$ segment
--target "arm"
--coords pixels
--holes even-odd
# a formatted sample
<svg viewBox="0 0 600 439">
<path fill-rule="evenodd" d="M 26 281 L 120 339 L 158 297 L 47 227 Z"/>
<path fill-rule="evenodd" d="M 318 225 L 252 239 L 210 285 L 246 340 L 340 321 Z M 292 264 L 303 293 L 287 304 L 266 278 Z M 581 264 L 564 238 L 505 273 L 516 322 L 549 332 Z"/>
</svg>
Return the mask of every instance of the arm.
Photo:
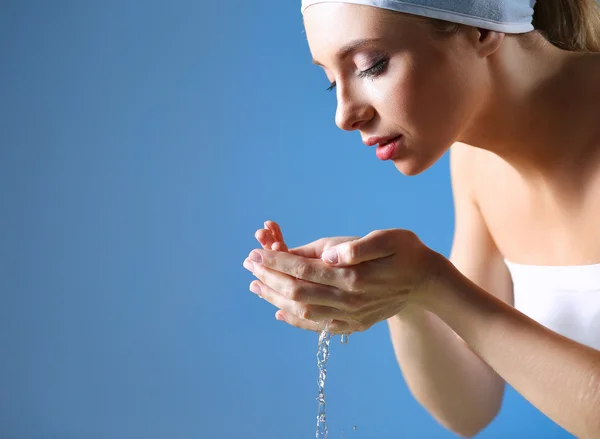
<svg viewBox="0 0 600 439">
<path fill-rule="evenodd" d="M 576 436 L 582 438 L 600 438 L 600 351 L 585 346 L 553 332 L 487 292 L 468 279 L 446 260 L 440 259 L 439 284 L 420 298 L 419 305 L 434 313 L 448 325 L 488 364 L 513 387 L 537 408 L 558 424 Z"/>
<path fill-rule="evenodd" d="M 492 421 L 501 407 L 505 382 L 487 365 L 437 316 L 418 306 L 409 306 L 398 315 L 388 320 L 393 346 L 402 372 L 413 395 L 432 415 L 440 424 L 462 436 L 473 436 Z M 512 302 L 512 281 L 503 260 L 497 249 L 471 196 L 469 167 L 472 163 L 472 152 L 467 145 L 455 144 L 450 152 L 451 172 L 455 210 L 455 234 L 450 260 L 463 274 L 481 287 L 507 302 Z"/>
</svg>

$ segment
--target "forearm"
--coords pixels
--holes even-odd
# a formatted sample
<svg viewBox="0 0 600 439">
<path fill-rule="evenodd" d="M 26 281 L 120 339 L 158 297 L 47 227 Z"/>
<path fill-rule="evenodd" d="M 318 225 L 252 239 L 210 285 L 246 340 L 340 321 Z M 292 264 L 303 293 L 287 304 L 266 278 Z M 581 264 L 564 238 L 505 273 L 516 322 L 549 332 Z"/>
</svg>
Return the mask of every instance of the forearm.
<svg viewBox="0 0 600 439">
<path fill-rule="evenodd" d="M 575 342 L 551 331 L 480 288 L 464 276 L 449 263 L 441 265 L 440 284 L 418 299 L 420 305 L 434 313 L 448 325 L 489 365 L 514 388 L 535 406 L 558 424 L 580 438 L 600 438 L 600 352 Z"/>
<path fill-rule="evenodd" d="M 397 359 L 408 386 L 415 397 L 432 415 L 440 424 L 453 431 L 464 436 L 471 436 L 477 433 L 493 419 L 500 408 L 504 386 L 504 381 L 486 364 L 435 315 L 418 306 L 409 306 L 398 315 L 388 320 L 392 341 Z"/>
</svg>

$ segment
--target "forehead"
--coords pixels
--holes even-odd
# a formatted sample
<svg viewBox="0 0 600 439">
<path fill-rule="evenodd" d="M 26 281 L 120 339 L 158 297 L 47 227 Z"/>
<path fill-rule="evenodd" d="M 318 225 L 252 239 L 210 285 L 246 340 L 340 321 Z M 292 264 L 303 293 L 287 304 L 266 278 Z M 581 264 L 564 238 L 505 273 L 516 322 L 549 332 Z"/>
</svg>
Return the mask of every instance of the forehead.
<svg viewBox="0 0 600 439">
<path fill-rule="evenodd" d="M 304 25 L 310 50 L 316 60 L 329 57 L 335 52 L 352 42 L 360 40 L 372 40 L 402 42 L 406 43 L 423 32 L 422 21 L 410 19 L 404 14 L 399 13 L 381 8 L 355 4 L 332 2 L 330 3 L 318 3 L 307 8 L 304 12 Z"/>
<path fill-rule="evenodd" d="M 304 24 L 309 44 L 327 42 L 331 44 L 338 42 L 345 42 L 357 38 L 365 38 L 368 33 L 374 33 L 381 25 L 384 17 L 389 16 L 389 11 L 384 11 L 383 9 L 361 5 L 334 2 L 332 3 L 318 3 L 307 8 L 304 12 Z"/>
</svg>

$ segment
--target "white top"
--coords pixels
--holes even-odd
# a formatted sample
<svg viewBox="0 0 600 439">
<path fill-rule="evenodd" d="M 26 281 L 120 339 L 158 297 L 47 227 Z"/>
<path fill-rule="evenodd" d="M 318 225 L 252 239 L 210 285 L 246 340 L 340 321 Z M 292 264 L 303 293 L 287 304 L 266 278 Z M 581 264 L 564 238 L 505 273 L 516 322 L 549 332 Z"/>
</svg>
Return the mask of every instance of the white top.
<svg viewBox="0 0 600 439">
<path fill-rule="evenodd" d="M 573 266 L 541 266 L 516 264 L 505 260 L 513 280 L 515 308 L 550 329 L 571 339 L 594 348 L 600 350 L 600 264 Z"/>
</svg>

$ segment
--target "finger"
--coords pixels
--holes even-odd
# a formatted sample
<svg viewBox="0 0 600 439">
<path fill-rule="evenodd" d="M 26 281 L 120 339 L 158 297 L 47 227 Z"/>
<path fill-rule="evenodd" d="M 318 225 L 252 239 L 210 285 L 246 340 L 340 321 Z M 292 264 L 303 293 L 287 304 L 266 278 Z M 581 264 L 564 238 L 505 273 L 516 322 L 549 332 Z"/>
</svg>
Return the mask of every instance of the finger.
<svg viewBox="0 0 600 439">
<path fill-rule="evenodd" d="M 285 252 L 289 251 L 285 243 L 281 242 L 274 242 L 272 246 L 271 245 L 271 250 Z"/>
<path fill-rule="evenodd" d="M 322 253 L 323 244 L 324 239 L 323 239 L 301 246 L 295 248 L 289 249 L 289 253 L 299 256 L 307 258 L 311 258 L 316 259 L 320 258 L 320 254 Z"/>
<path fill-rule="evenodd" d="M 329 266 L 319 259 L 306 258 L 286 252 L 277 252 L 270 250 L 253 250 L 250 254 L 249 259 L 253 261 L 255 268 L 259 269 L 264 266 L 274 272 L 286 274 L 288 278 L 298 279 L 326 286 L 337 287 L 341 287 L 344 283 L 344 279 L 342 279 L 343 272 L 339 269 Z"/>
<path fill-rule="evenodd" d="M 274 238 L 272 234 L 269 230 L 264 229 L 260 229 L 255 233 L 255 237 L 262 247 L 266 249 L 271 250 L 274 242 L 275 242 Z"/>
<path fill-rule="evenodd" d="M 287 323 L 298 328 L 318 332 L 320 332 L 321 328 L 323 324 L 308 320 L 302 319 L 293 314 L 280 310 L 278 310 L 275 315 L 276 319 L 283 322 Z"/>
<path fill-rule="evenodd" d="M 342 314 L 340 311 L 330 307 L 315 305 L 309 305 L 291 300 L 263 283 L 258 281 L 253 281 L 250 286 L 250 290 L 264 299 L 279 309 L 284 310 L 304 320 L 309 320 L 317 322 L 332 320 L 335 318 L 342 318 Z"/>
<path fill-rule="evenodd" d="M 340 309 L 348 310 L 345 301 L 341 300 L 341 291 L 330 286 L 313 283 L 300 279 L 298 279 L 285 273 L 270 269 L 261 264 L 253 263 L 253 274 L 264 284 L 288 299 L 297 302 L 310 305 L 318 305 L 334 307 Z"/>
<path fill-rule="evenodd" d="M 339 266 L 345 266 L 356 265 L 368 261 L 379 259 L 393 255 L 397 250 L 398 234 L 406 231 L 394 230 L 375 231 L 370 233 L 362 238 L 353 241 L 342 243 L 324 252 L 322 256 L 323 261 L 329 264 L 333 264 Z"/>
<path fill-rule="evenodd" d="M 309 320 L 302 319 L 295 315 L 282 310 L 276 312 L 275 316 L 277 320 L 282 321 L 299 328 L 316 332 L 321 332 L 325 327 L 325 322 L 316 322 Z M 338 334 L 352 332 L 349 324 L 343 321 L 334 320 L 328 324 L 328 331 L 333 334 Z"/>
<path fill-rule="evenodd" d="M 283 242 L 285 241 L 283 235 L 279 226 L 276 222 L 268 220 L 264 224 L 265 228 L 271 232 L 273 236 L 275 241 Z"/>
<path fill-rule="evenodd" d="M 257 281 L 253 281 L 250 286 L 250 291 L 256 294 L 260 297 L 281 310 L 284 310 L 291 314 L 295 315 L 301 318 L 300 314 L 303 312 L 299 308 L 297 303 L 279 294 L 262 283 Z"/>
<path fill-rule="evenodd" d="M 294 248 L 289 250 L 290 253 L 307 258 L 320 259 L 324 251 L 332 247 L 341 243 L 350 241 L 358 239 L 357 237 L 353 237 L 345 236 L 347 237 L 322 238 L 318 240 L 305 245 Z"/>
<path fill-rule="evenodd" d="M 288 251 L 287 245 L 284 243 L 283 236 L 279 227 L 276 222 L 270 221 L 266 221 L 264 224 L 265 228 L 260 230 L 256 232 L 255 236 L 261 245 L 266 249 L 278 251 Z"/>
</svg>

